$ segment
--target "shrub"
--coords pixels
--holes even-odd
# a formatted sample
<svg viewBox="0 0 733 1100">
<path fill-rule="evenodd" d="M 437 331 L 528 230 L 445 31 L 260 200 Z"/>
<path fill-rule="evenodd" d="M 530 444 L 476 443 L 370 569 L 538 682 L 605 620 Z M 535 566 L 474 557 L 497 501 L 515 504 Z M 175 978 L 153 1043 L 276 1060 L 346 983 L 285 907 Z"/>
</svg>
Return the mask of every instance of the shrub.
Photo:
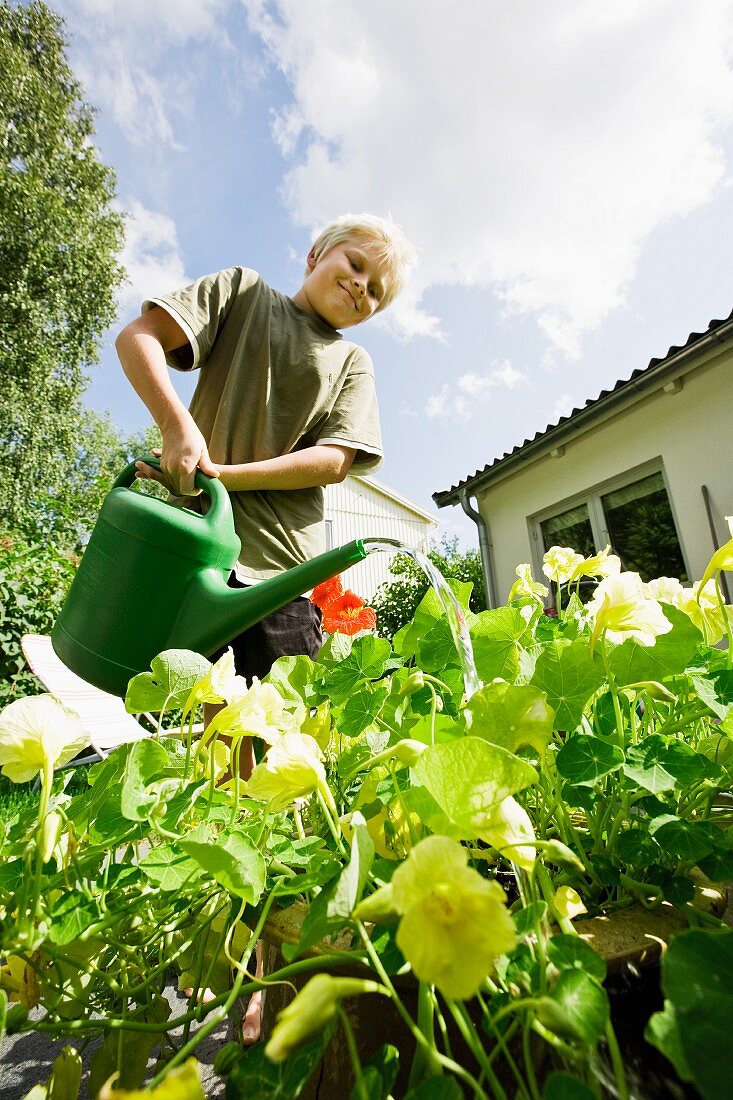
<svg viewBox="0 0 733 1100">
<path fill-rule="evenodd" d="M 371 603 L 377 618 L 376 634 L 391 640 L 399 629 L 411 621 L 417 608 L 429 587 L 429 582 L 421 567 L 411 558 L 403 554 L 395 555 L 389 570 L 397 579 L 392 582 L 381 585 Z M 446 578 L 472 583 L 473 587 L 469 603 L 470 610 L 477 613 L 487 608 L 484 580 L 480 555 L 477 550 L 459 551 L 457 538 L 443 537 L 439 544 L 434 543 L 427 556 Z"/>
<path fill-rule="evenodd" d="M 72 554 L 61 551 L 52 544 L 42 545 L 29 543 L 16 534 L 0 535 L 0 707 L 20 697 L 38 692 L 38 682 L 28 668 L 21 649 L 20 640 L 24 633 L 49 633 L 73 577 L 78 559 Z"/>
</svg>

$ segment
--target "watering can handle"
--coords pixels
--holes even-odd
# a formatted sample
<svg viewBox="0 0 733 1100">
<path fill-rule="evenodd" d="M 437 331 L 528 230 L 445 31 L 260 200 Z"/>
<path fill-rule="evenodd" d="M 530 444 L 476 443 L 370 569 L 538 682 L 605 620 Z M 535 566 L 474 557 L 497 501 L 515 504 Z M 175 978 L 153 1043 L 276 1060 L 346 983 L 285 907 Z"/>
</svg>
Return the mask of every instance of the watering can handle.
<svg viewBox="0 0 733 1100">
<path fill-rule="evenodd" d="M 197 469 L 195 473 L 195 485 L 210 497 L 211 505 L 207 517 L 210 523 L 215 523 L 219 517 L 221 511 L 228 512 L 230 507 L 228 493 L 219 480 L 208 475 Z M 132 462 L 122 471 L 113 484 L 113 488 L 126 488 L 131 486 L 135 479 L 137 461 L 141 461 L 160 470 L 160 459 L 150 454 L 146 454 Z"/>
</svg>

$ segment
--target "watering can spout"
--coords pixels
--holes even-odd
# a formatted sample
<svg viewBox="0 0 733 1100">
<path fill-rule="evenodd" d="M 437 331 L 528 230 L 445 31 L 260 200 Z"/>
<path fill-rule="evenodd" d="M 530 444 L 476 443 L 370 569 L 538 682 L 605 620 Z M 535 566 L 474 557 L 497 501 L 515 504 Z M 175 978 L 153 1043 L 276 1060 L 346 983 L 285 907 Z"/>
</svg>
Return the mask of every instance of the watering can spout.
<svg viewBox="0 0 733 1100">
<path fill-rule="evenodd" d="M 247 629 L 319 584 L 364 559 L 368 553 L 361 540 L 355 540 L 266 580 L 238 589 L 230 588 L 219 570 L 210 570 L 197 574 L 192 583 L 190 592 L 171 632 L 171 637 L 189 639 L 186 647 L 206 655 L 210 655 Z"/>
<path fill-rule="evenodd" d="M 53 648 L 64 663 L 81 678 L 103 690 L 124 698 L 130 678 L 149 669 L 152 658 L 166 649 L 191 649 L 208 656 L 258 621 L 324 581 L 365 558 L 368 551 L 359 539 L 245 589 L 232 589 L 226 584 L 242 547 L 235 533 L 229 496 L 218 480 L 197 472 L 196 483 L 211 499 L 205 516 L 131 490 L 136 468 L 133 462 L 119 476 L 105 501 L 76 575 L 51 634 Z M 143 461 L 158 466 L 158 460 L 146 455 Z"/>
</svg>

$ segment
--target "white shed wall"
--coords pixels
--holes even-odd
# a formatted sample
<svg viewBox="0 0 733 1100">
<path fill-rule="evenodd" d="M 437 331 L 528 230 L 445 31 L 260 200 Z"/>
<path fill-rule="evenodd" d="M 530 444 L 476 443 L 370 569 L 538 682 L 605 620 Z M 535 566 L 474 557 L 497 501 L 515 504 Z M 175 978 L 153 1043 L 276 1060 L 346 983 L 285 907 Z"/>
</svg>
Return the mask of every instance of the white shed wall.
<svg viewBox="0 0 733 1100">
<path fill-rule="evenodd" d="M 325 503 L 325 519 L 332 522 L 333 545 L 338 546 L 358 538 L 381 537 L 396 539 L 408 546 L 426 551 L 429 547 L 429 540 L 439 527 L 439 519 L 431 520 L 410 509 L 366 482 L 347 477 L 343 483 L 326 486 Z M 364 561 L 346 571 L 342 576 L 344 585 L 366 600 L 371 600 L 380 585 L 393 579 L 389 572 L 389 563 L 395 555 L 387 553 L 371 553 Z"/>
<path fill-rule="evenodd" d="M 543 550 L 533 538 L 535 527 L 530 518 L 644 464 L 660 458 L 685 560 L 693 580 L 701 576 L 714 550 L 701 490 L 702 485 L 708 486 L 718 539 L 722 542 L 731 537 L 724 516 L 733 514 L 733 429 L 733 392 L 730 385 L 733 353 L 728 349 L 709 356 L 707 361 L 684 376 L 681 392 L 665 393 L 661 385 L 634 403 L 618 409 L 606 421 L 596 422 L 575 437 L 564 440 L 564 454 L 552 458 L 550 448 L 478 494 L 479 507 L 488 524 L 493 547 L 498 599 L 503 603 L 514 580 L 516 564 L 531 561 L 538 567 Z"/>
</svg>

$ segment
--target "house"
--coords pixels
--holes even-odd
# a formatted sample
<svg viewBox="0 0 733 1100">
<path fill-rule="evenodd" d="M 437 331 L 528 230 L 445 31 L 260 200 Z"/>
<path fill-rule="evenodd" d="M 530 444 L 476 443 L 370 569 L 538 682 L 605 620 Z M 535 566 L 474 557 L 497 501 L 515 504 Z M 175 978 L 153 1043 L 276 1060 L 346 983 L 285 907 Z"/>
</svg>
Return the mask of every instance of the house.
<svg viewBox="0 0 733 1100">
<path fill-rule="evenodd" d="M 674 347 L 573 412 L 433 498 L 438 507 L 460 504 L 476 523 L 491 607 L 504 603 L 519 563 L 530 562 L 539 578 L 543 553 L 552 545 L 570 546 L 588 556 L 610 543 L 626 569 L 639 572 L 644 580 L 657 575 L 677 576 L 684 584 L 700 578 L 714 550 L 731 536 L 724 516 L 733 514 L 733 387 L 733 313 L 724 320 L 712 320 L 704 333 L 692 332 L 683 345 Z"/>
<path fill-rule="evenodd" d="M 327 485 L 325 495 L 325 513 L 327 548 L 338 546 L 358 538 L 379 537 L 397 540 L 406 546 L 428 552 L 430 537 L 436 533 L 440 522 L 437 516 L 424 510 L 401 494 L 371 478 L 349 475 L 342 483 Z M 364 561 L 349 569 L 342 575 L 343 583 L 367 601 L 371 600 L 381 584 L 395 579 L 388 570 L 395 553 L 370 553 Z"/>
</svg>

